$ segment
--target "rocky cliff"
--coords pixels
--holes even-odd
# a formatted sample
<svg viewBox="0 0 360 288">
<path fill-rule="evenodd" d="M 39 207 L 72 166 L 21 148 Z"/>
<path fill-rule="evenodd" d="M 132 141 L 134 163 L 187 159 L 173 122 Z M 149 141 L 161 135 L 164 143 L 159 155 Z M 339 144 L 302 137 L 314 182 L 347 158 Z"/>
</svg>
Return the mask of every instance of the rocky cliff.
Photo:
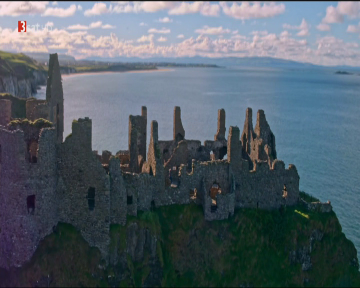
<svg viewBox="0 0 360 288">
<path fill-rule="evenodd" d="M 288 286 L 292 287 L 325 286 L 360 287 L 360 275 L 356 249 L 351 241 L 346 238 L 334 212 L 324 213 L 306 210 L 302 205 L 294 207 L 287 207 L 274 211 L 268 211 L 253 209 L 240 209 L 235 211 L 235 215 L 228 220 L 205 222 L 201 207 L 193 205 L 174 205 L 157 208 L 152 211 L 138 213 L 137 217 L 129 216 L 126 226 L 112 225 L 110 231 L 111 240 L 110 244 L 111 254 L 108 266 L 102 258 L 99 250 L 89 246 L 74 227 L 68 224 L 60 224 L 54 229 L 54 233 L 44 238 L 30 262 L 20 268 L 14 268 L 10 271 L 0 270 L 0 286 L 51 287 L 55 286 L 102 287 L 140 287 L 169 286 L 190 287 L 196 286 L 209 287 L 235 287 Z"/>
<path fill-rule="evenodd" d="M 17 97 L 22 98 L 28 98 L 32 97 L 32 95 L 36 93 L 38 86 L 42 85 L 46 85 L 46 81 L 47 75 L 44 71 L 33 71 L 32 76 L 34 77 L 28 78 L 21 78 L 15 75 L 0 76 L 0 93 L 9 93 Z"/>
</svg>

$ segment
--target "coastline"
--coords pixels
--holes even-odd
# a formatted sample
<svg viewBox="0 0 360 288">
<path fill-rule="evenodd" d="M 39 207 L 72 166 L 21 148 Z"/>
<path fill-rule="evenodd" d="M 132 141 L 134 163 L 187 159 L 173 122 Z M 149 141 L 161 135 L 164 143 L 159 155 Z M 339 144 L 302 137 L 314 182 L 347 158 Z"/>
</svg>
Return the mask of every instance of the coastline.
<svg viewBox="0 0 360 288">
<path fill-rule="evenodd" d="M 71 73 L 69 74 L 62 74 L 61 77 L 70 77 L 78 75 L 87 75 L 100 74 L 119 73 L 141 73 L 160 72 L 165 72 L 174 71 L 174 69 L 166 69 L 167 68 L 163 69 L 139 70 L 119 71 L 108 71 L 90 72 Z"/>
</svg>

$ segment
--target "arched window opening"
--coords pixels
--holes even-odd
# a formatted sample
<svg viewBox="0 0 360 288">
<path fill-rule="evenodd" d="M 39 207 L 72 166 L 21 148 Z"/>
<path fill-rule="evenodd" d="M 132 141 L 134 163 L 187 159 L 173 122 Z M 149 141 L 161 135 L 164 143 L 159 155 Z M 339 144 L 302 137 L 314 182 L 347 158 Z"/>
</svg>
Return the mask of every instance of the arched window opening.
<svg viewBox="0 0 360 288">
<path fill-rule="evenodd" d="M 30 195 L 28 196 L 27 197 L 27 210 L 28 214 L 34 215 L 32 214 L 34 214 L 35 206 L 35 195 Z"/>
<path fill-rule="evenodd" d="M 151 211 L 153 211 L 154 210 L 156 206 L 155 207 L 155 202 L 153 199 L 151 202 Z"/>
<path fill-rule="evenodd" d="M 28 159 L 29 163 L 37 163 L 38 157 L 38 142 L 34 140 L 33 140 L 28 143 Z"/>
<path fill-rule="evenodd" d="M 94 210 L 95 204 L 95 189 L 94 187 L 90 187 L 88 190 L 88 197 L 87 195 L 88 202 L 88 206 L 90 211 Z"/>
<path fill-rule="evenodd" d="M 214 183 L 210 189 L 210 196 L 212 201 L 211 206 L 211 212 L 214 213 L 217 209 L 217 195 L 220 194 L 221 194 L 221 188 L 219 184 L 215 182 Z"/>
<path fill-rule="evenodd" d="M 129 196 L 128 194 L 127 199 L 127 205 L 132 205 L 133 203 L 133 196 Z"/>
<path fill-rule="evenodd" d="M 196 200 L 197 196 L 197 190 L 195 187 L 194 189 L 190 189 L 190 191 L 189 195 L 191 200 Z"/>
</svg>

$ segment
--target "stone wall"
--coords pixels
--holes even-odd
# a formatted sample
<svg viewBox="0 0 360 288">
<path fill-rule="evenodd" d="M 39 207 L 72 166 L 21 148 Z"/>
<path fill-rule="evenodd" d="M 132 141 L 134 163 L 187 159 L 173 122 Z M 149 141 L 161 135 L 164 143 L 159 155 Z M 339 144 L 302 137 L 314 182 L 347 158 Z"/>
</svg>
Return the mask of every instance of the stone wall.
<svg viewBox="0 0 360 288">
<path fill-rule="evenodd" d="M 0 125 L 5 126 L 10 122 L 12 110 L 11 109 L 12 104 L 10 100 L 2 99 L 0 99 Z"/>
<path fill-rule="evenodd" d="M 59 173 L 61 180 L 58 190 L 60 197 L 59 203 L 60 221 L 73 224 L 79 230 L 86 241 L 92 246 L 98 247 L 104 257 L 107 255 L 109 241 L 110 207 L 110 178 L 92 150 L 91 140 L 92 138 L 92 123 L 90 119 L 86 118 L 77 120 L 72 123 L 72 132 L 71 136 L 66 138 L 65 142 L 60 145 L 59 150 Z M 115 179 L 119 172 L 112 169 Z M 121 216 L 114 215 L 121 221 Z M 121 195 L 114 195 L 121 198 Z M 117 190 L 113 187 L 115 193 Z"/>
<path fill-rule="evenodd" d="M 52 232 L 52 227 L 58 223 L 58 217 L 56 187 L 57 173 L 56 160 L 55 131 L 53 128 L 49 129 L 42 129 L 38 138 L 38 158 L 36 163 L 29 163 L 27 155 L 27 146 L 24 133 L 22 130 L 11 131 L 0 128 L 1 163 L 0 180 L 0 225 L 1 229 L 0 236 L 0 266 L 7 268 L 11 266 L 20 266 L 25 261 L 29 260 L 41 239 Z"/>
</svg>

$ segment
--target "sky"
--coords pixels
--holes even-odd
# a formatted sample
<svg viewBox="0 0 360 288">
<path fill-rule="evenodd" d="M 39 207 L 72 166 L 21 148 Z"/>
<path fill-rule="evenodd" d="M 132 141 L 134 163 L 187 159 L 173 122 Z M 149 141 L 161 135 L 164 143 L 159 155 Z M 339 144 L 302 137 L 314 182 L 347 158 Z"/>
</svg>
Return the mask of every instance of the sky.
<svg viewBox="0 0 360 288">
<path fill-rule="evenodd" d="M 57 2 L 0 2 L 0 50 L 19 52 L 43 52 L 68 54 L 80 59 L 92 56 L 109 57 L 183 57 L 187 56 L 222 57 L 266 56 L 329 66 L 340 65 L 360 66 L 360 2 L 185 2 L 181 1 L 169 2 L 158 1 L 148 2 L 135 1 L 105 2 Z M 27 32 L 18 32 L 18 21 L 26 21 Z"/>
</svg>

